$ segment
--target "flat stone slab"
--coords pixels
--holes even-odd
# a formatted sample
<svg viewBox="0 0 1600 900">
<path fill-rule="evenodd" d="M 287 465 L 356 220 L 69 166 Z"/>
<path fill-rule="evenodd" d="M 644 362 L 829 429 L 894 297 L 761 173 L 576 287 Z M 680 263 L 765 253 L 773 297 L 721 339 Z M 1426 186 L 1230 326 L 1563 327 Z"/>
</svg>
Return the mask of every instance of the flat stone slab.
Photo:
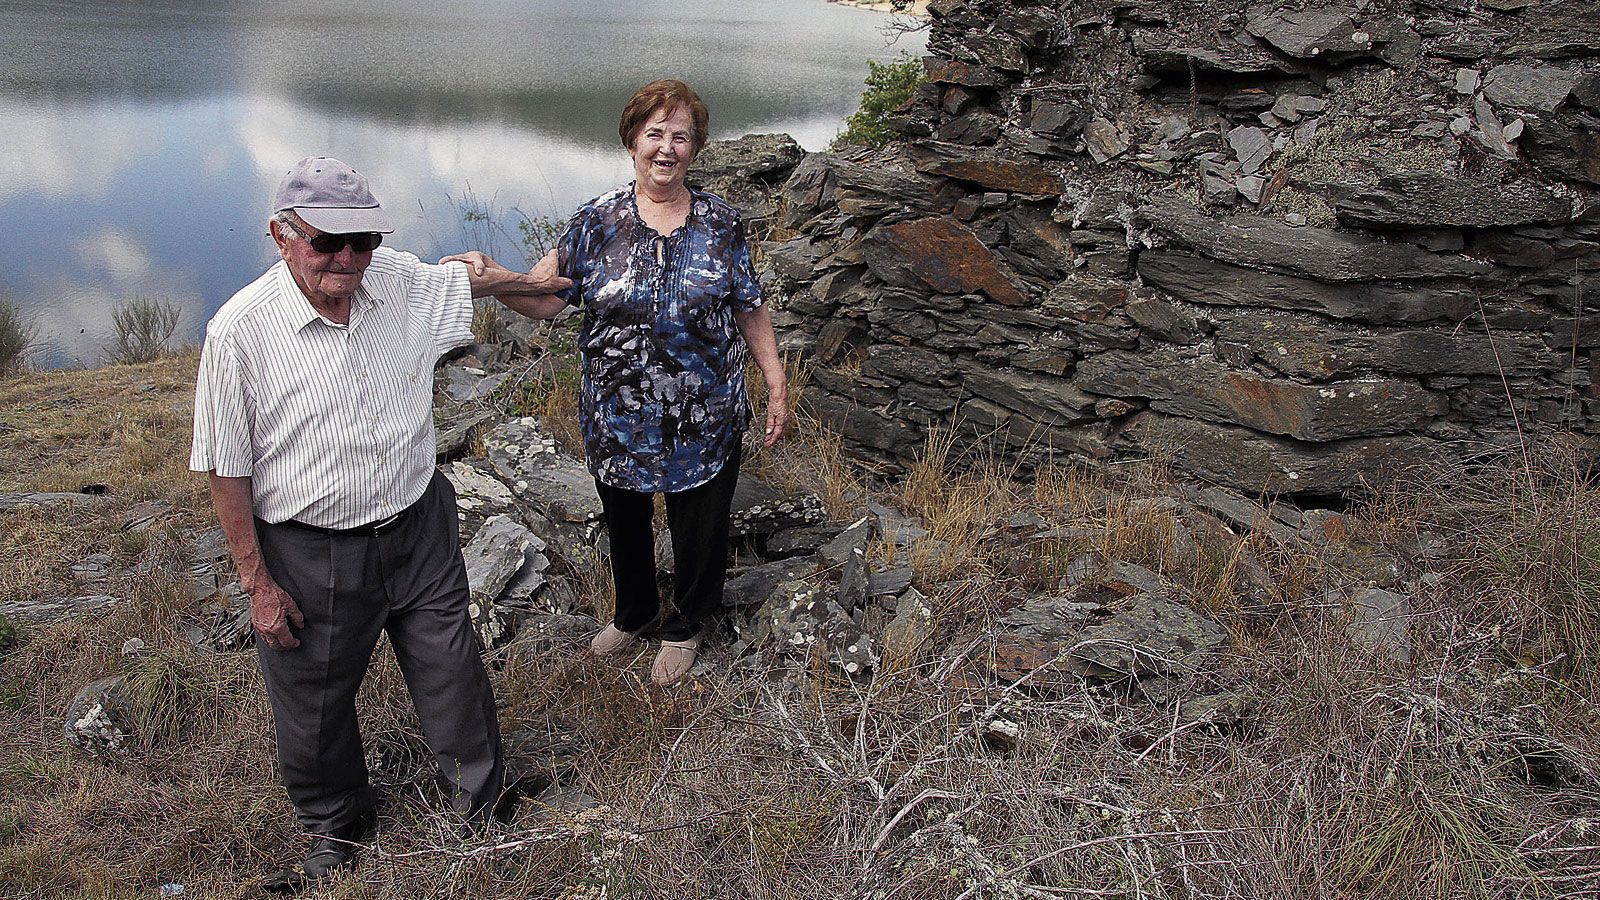
<svg viewBox="0 0 1600 900">
<path fill-rule="evenodd" d="M 966 226 L 949 217 L 933 217 L 878 227 L 869 234 L 864 249 L 865 260 L 872 271 L 889 284 L 906 287 L 929 288 L 940 293 L 957 294 L 984 294 L 996 302 L 1006 305 L 1023 305 L 1027 300 L 1002 268 L 998 259 Z"/>
<path fill-rule="evenodd" d="M 1377 186 L 1361 190 L 1340 201 L 1336 209 L 1341 221 L 1373 227 L 1430 228 L 1498 228 L 1545 222 L 1568 222 L 1574 214 L 1574 201 L 1540 184 L 1525 182 L 1504 184 L 1457 175 L 1413 173 L 1384 177 Z"/>
<path fill-rule="evenodd" d="M 67 506 L 78 508 L 89 508 L 106 502 L 110 498 L 105 495 L 93 495 L 74 492 L 8 492 L 0 494 L 0 511 L 11 511 L 27 507 L 49 508 Z"/>
<path fill-rule="evenodd" d="M 508 484 L 517 495 L 550 518 L 573 523 L 587 523 L 599 520 L 603 513 L 592 475 L 584 464 L 563 454 L 554 439 L 543 428 L 536 418 L 526 417 L 502 423 L 485 436 L 484 442 L 488 457 L 497 475 Z"/>
<path fill-rule="evenodd" d="M 1080 363 L 1074 381 L 1087 390 L 1122 398 L 1142 398 L 1154 409 L 1188 417 L 1242 425 L 1262 432 L 1321 442 L 1361 436 L 1402 433 L 1422 425 L 1447 410 L 1447 399 L 1410 381 L 1378 377 L 1308 385 L 1284 379 L 1272 379 L 1220 364 L 1212 355 L 1171 350 L 1141 351 L 1133 355 L 1122 350 L 1102 353 Z"/>
<path fill-rule="evenodd" d="M 1436 458 L 1441 449 L 1429 439 L 1405 435 L 1356 439 L 1316 444 L 1269 436 L 1240 427 L 1211 423 L 1146 411 L 1137 415 L 1124 435 L 1145 452 L 1176 453 L 1178 466 L 1200 477 L 1248 493 L 1334 495 L 1366 490 L 1372 475 L 1397 470 Z"/>
<path fill-rule="evenodd" d="M 879 658 L 876 644 L 833 599 L 817 586 L 799 582 L 786 582 L 775 590 L 752 618 L 750 638 L 753 645 L 760 645 L 770 639 L 775 645 L 793 652 L 808 653 L 819 650 L 829 662 L 848 675 L 863 675 L 876 667 Z"/>
<path fill-rule="evenodd" d="M 1212 259 L 1237 265 L 1286 272 L 1325 282 L 1412 281 L 1454 276 L 1465 277 L 1488 273 L 1492 266 L 1462 256 L 1430 252 L 1415 245 L 1383 242 L 1374 238 L 1309 226 L 1294 227 L 1273 219 L 1249 215 L 1236 215 L 1223 220 L 1214 219 L 1180 199 L 1164 200 L 1139 211 L 1157 233 Z"/>
<path fill-rule="evenodd" d="M 0 603 L 0 616 L 14 621 L 32 624 L 42 624 L 104 611 L 121 602 L 121 598 L 108 594 L 99 593 L 66 598 L 44 598 Z"/>
<path fill-rule="evenodd" d="M 1190 671 L 1206 656 L 1227 642 L 1227 634 L 1220 626 L 1183 605 L 1157 595 L 1141 593 L 1133 596 L 1108 620 L 1085 628 L 1077 637 L 1075 656 L 1105 669 L 1131 675 L 1145 672 L 1176 673 Z"/>
</svg>

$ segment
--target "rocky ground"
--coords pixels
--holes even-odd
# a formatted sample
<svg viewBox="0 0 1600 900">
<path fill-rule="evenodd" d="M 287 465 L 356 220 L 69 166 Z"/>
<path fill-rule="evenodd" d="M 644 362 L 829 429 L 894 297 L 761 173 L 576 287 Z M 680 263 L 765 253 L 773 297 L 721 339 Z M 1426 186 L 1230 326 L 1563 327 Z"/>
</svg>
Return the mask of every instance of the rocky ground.
<svg viewBox="0 0 1600 900">
<path fill-rule="evenodd" d="M 648 650 L 622 670 L 585 660 L 582 649 L 610 604 L 593 483 L 561 442 L 571 423 L 536 417 L 525 389 L 561 367 L 562 329 L 517 327 L 442 364 L 437 376 L 441 468 L 457 487 L 476 618 L 492 665 L 514 766 L 535 794 L 509 829 L 463 843 L 437 810 L 425 751 L 386 649 L 361 700 L 374 777 L 384 795 L 381 836 L 336 896 L 993 897 L 1418 896 L 1587 896 L 1600 886 L 1600 856 L 1587 836 L 1600 806 L 1600 734 L 1594 709 L 1596 496 L 1553 446 L 1537 448 L 1539 466 L 1453 474 L 1449 504 L 1414 485 L 1351 509 L 1302 509 L 1164 475 L 1156 465 L 1110 473 L 1044 468 L 1023 482 L 999 457 L 956 461 L 951 443 L 930 442 L 902 479 L 890 482 L 843 459 L 840 438 L 808 419 L 782 452 L 758 456 L 740 483 L 726 611 L 689 683 L 669 693 L 647 689 Z M 260 869 L 293 858 L 299 845 L 272 771 L 269 733 L 244 607 L 195 481 L 180 472 L 186 432 L 166 434 L 167 461 L 128 418 L 180 424 L 193 361 L 158 375 L 115 367 L 65 390 L 40 374 L 12 384 L 2 440 L 23 466 L 0 499 L 11 577 L 0 600 L 4 726 L 0 744 L 0 884 L 19 896 L 245 895 Z M 51 465 L 71 431 L 41 411 L 60 408 L 95 431 L 106 457 Z M 124 469 L 106 463 L 114 453 L 153 461 Z"/>
</svg>

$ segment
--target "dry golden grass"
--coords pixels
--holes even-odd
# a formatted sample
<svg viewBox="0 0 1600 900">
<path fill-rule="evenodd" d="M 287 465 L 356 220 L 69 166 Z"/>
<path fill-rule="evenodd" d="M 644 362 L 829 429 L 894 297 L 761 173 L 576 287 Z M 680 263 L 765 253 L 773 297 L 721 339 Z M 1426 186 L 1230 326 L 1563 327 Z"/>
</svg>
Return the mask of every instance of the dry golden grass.
<svg viewBox="0 0 1600 900">
<path fill-rule="evenodd" d="M 901 485 L 899 501 L 952 550 L 917 563 L 918 582 L 939 612 L 932 636 L 889 672 L 851 682 L 819 660 L 758 657 L 666 694 L 647 687 L 648 651 L 618 668 L 585 658 L 581 644 L 525 635 L 490 656 L 504 731 L 518 772 L 552 772 L 602 805 L 584 812 L 524 808 L 511 828 L 463 841 L 442 809 L 428 755 L 391 653 L 382 645 L 359 702 L 375 782 L 384 796 L 377 842 L 324 897 L 977 898 L 1108 896 L 1155 899 L 1592 898 L 1600 887 L 1600 722 L 1594 691 L 1596 533 L 1600 494 L 1578 458 L 1537 447 L 1537 471 L 1490 462 L 1372 499 L 1328 544 L 1280 546 L 1258 535 L 1198 535 L 1195 560 L 1174 553 L 1183 517 L 1159 502 L 1167 476 L 1159 470 L 1044 468 L 1020 485 L 1009 468 L 937 438 Z M 175 881 L 192 897 L 245 898 L 264 869 L 294 861 L 304 846 L 274 771 L 269 712 L 252 654 L 198 651 L 183 636 L 182 526 L 210 524 L 198 481 L 182 471 L 188 418 L 158 412 L 186 399 L 188 370 L 152 368 L 47 375 L 0 383 L 7 404 L 0 452 L 30 461 L 28 471 L 4 473 L 6 489 L 72 489 L 89 480 L 113 485 L 113 504 L 157 496 L 178 505 L 172 522 L 137 540 L 109 537 L 104 515 L 13 513 L 1 520 L 7 596 L 68 590 L 56 567 L 97 548 L 146 565 L 119 588 L 129 600 L 102 615 L 28 631 L 17 646 L 0 645 L 0 896 L 33 898 L 148 897 Z M 1064 565 L 1083 552 L 1144 562 L 1231 627 L 1231 646 L 1199 673 L 1174 679 L 1180 696 L 1225 691 L 1235 700 L 1210 720 L 1132 685 L 983 686 L 950 677 L 977 657 L 994 613 L 1054 587 Z M 1354 639 L 1344 611 L 1311 601 L 1381 557 L 1401 561 L 1412 659 L 1397 660 Z M 97 759 L 67 748 L 60 718 L 79 685 L 114 673 L 133 683 L 136 733 L 121 758 Z M 854 467 L 816 423 L 803 423 L 796 440 L 756 463 L 780 485 L 832 491 L 841 512 L 861 503 L 876 475 Z M 1246 610 L 1238 574 L 1252 554 L 1278 587 L 1278 609 Z M 996 715 L 1015 724 L 1014 748 L 985 742 L 982 731 Z M 1030 512 L 1059 535 L 1045 539 L 1004 523 Z M 100 448 L 99 465 L 66 458 L 79 445 Z M 145 640 L 147 653 L 121 656 L 127 637 Z"/>
</svg>

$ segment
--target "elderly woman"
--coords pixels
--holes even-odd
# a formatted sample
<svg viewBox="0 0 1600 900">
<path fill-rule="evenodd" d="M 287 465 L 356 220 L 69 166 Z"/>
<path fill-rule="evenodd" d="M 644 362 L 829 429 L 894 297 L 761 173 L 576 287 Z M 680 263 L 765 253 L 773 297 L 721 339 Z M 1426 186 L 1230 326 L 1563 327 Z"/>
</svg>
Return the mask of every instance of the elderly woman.
<svg viewBox="0 0 1600 900">
<path fill-rule="evenodd" d="M 580 414 L 587 459 L 604 509 L 616 595 L 616 615 L 591 642 L 596 656 L 621 657 L 633 647 L 642 631 L 658 620 L 661 647 L 652 668 L 652 681 L 663 686 L 682 680 L 696 660 L 704 621 L 720 604 L 725 579 L 731 503 L 741 460 L 741 441 L 752 417 L 744 377 L 747 355 L 755 357 L 769 394 L 763 446 L 776 444 L 788 424 L 786 381 L 738 212 L 723 199 L 684 183 L 689 166 L 708 138 L 708 110 L 698 96 L 680 80 L 661 80 L 645 85 L 627 102 L 618 132 L 633 161 L 634 183 L 602 195 L 576 210 L 558 244 L 560 273 L 574 283 L 557 296 L 511 305 L 525 314 L 548 318 L 568 302 L 584 310 L 579 342 L 582 371 Z M 655 493 L 664 494 L 675 563 L 672 612 L 663 619 L 657 588 L 652 522 Z"/>
</svg>

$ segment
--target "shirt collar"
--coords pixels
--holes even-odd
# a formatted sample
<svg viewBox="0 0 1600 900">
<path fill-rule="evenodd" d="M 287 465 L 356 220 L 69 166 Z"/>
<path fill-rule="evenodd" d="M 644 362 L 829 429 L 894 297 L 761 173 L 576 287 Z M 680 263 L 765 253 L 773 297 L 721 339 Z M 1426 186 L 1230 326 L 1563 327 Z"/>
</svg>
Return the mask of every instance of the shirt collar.
<svg viewBox="0 0 1600 900">
<path fill-rule="evenodd" d="M 324 318 L 316 311 L 289 271 L 286 262 L 280 259 L 274 266 L 277 270 L 278 296 L 277 307 L 281 316 L 290 325 L 292 330 L 298 333 L 314 322 Z M 368 292 L 365 277 L 353 297 L 350 321 L 351 327 L 357 322 L 360 313 L 378 303 L 378 299 Z"/>
</svg>

